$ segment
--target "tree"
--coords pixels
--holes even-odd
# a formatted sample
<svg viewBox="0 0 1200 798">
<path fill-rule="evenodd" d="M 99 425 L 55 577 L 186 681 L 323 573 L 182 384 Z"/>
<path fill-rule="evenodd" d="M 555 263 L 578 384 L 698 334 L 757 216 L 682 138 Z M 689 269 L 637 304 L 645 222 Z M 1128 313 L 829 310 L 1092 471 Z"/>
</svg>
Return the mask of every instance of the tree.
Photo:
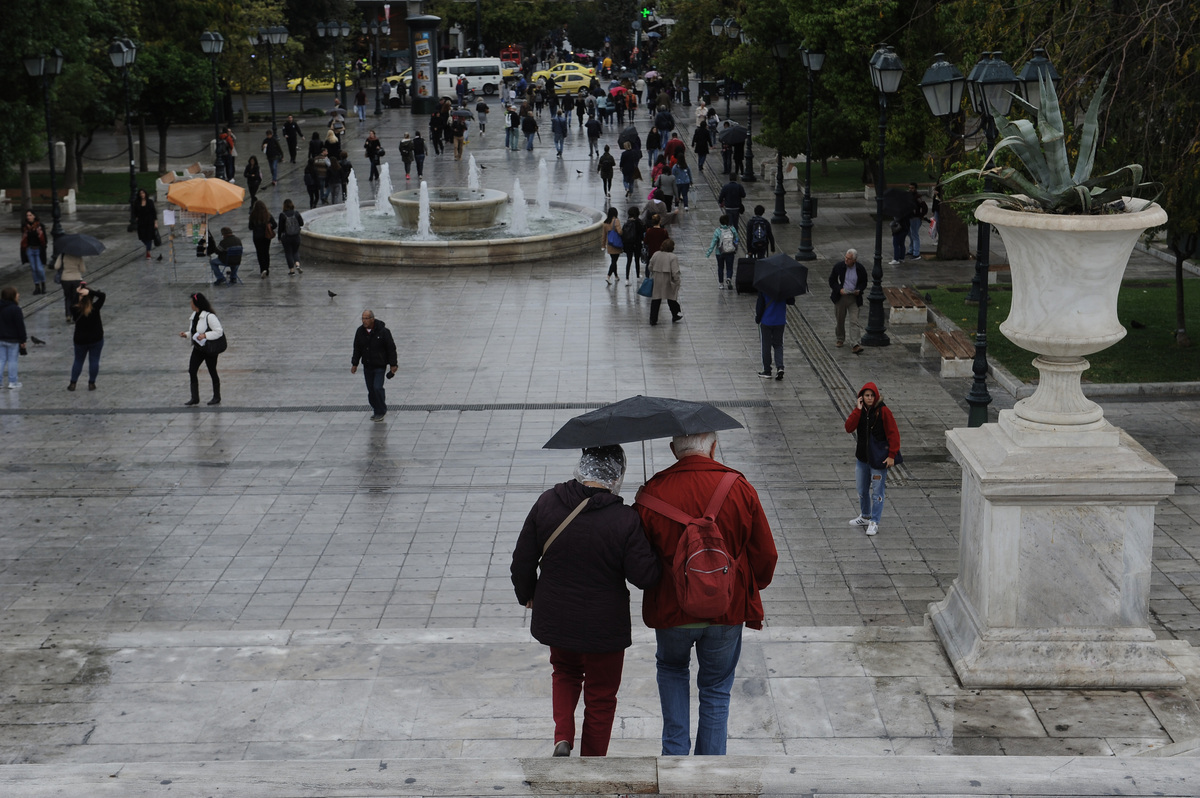
<svg viewBox="0 0 1200 798">
<path fill-rule="evenodd" d="M 178 122 L 202 121 L 206 119 L 213 100 L 209 65 L 201 55 L 171 45 L 151 44 L 138 54 L 139 71 L 146 77 L 141 105 L 151 117 L 159 132 L 159 156 L 158 171 L 167 172 L 167 136 L 169 127 Z"/>
</svg>

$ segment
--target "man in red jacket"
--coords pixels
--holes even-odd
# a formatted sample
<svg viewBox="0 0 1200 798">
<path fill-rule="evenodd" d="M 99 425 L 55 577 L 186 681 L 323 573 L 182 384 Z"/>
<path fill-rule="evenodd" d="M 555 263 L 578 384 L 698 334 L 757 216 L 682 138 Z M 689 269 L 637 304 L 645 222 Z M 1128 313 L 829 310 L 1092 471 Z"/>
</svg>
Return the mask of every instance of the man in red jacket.
<svg viewBox="0 0 1200 798">
<path fill-rule="evenodd" d="M 662 755 L 687 755 L 691 750 L 689 703 L 691 649 L 695 647 L 698 666 L 699 718 L 694 751 L 697 755 L 725 755 L 730 694 L 741 649 L 742 624 L 760 630 L 765 616 L 759 592 L 770 584 L 778 557 L 772 535 L 756 491 L 740 473 L 716 516 L 728 552 L 735 559 L 736 579 L 732 603 L 724 616 L 698 619 L 681 610 L 671 563 L 685 525 L 638 504 L 637 508 L 650 543 L 663 564 L 661 579 L 644 593 L 643 621 L 657 632 L 657 679 L 663 716 Z M 674 438 L 670 446 L 678 462 L 652 477 L 639 493 L 652 495 L 695 517 L 703 514 L 719 483 L 727 473 L 739 473 L 715 460 L 717 434 L 711 432 Z"/>
</svg>

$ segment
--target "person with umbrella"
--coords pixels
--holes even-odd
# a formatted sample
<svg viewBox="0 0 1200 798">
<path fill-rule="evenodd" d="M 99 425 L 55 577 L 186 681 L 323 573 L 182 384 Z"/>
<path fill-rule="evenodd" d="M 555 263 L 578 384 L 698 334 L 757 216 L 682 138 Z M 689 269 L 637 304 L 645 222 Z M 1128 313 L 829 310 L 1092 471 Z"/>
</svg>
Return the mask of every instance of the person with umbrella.
<svg viewBox="0 0 1200 798">
<path fill-rule="evenodd" d="M 758 295 L 755 313 L 755 321 L 760 327 L 761 352 L 763 368 L 758 377 L 771 380 L 772 374 L 771 364 L 773 351 L 776 372 L 774 380 L 782 381 L 784 377 L 783 348 L 783 335 L 786 324 L 786 306 L 795 304 L 794 298 L 778 299 L 761 290 Z"/>
<path fill-rule="evenodd" d="M 628 582 L 644 590 L 659 582 L 661 570 L 642 528 L 638 513 L 625 505 L 618 494 L 626 469 L 626 458 L 620 445 L 584 448 L 573 480 L 558 484 L 541 494 L 526 518 L 512 556 L 511 576 L 518 602 L 532 611 L 530 630 L 534 638 L 549 648 L 552 673 L 553 756 L 569 756 L 575 745 L 575 713 L 581 691 L 585 707 L 579 750 L 581 756 L 607 755 L 623 668 L 624 650 L 632 644 Z"/>
<path fill-rule="evenodd" d="M 867 273 L 865 267 L 857 261 L 857 251 L 852 248 L 847 250 L 842 261 L 835 264 L 830 274 L 828 282 L 831 289 L 831 300 L 835 306 L 836 325 L 835 330 L 835 345 L 840 348 L 845 344 L 845 322 L 848 310 L 854 306 L 856 316 L 863 303 L 863 293 L 867 288 Z M 860 354 L 864 348 L 856 342 L 851 349 L 856 354 Z"/>
<path fill-rule="evenodd" d="M 756 491 L 740 473 L 716 460 L 717 432 L 699 432 L 675 436 L 670 444 L 677 463 L 649 478 L 635 502 L 648 538 L 663 565 L 663 578 L 644 595 L 643 622 L 655 630 L 657 679 L 663 718 L 662 755 L 722 755 L 726 754 L 729 704 L 741 650 L 742 626 L 761 630 L 765 616 L 760 593 L 772 582 L 778 555 L 769 525 Z M 714 517 L 725 550 L 732 561 L 732 595 L 723 612 L 715 617 L 698 617 L 683 610 L 679 574 L 687 566 L 674 561 L 686 526 L 677 517 L 695 518 L 710 514 Z M 691 649 L 696 649 L 699 716 L 693 749 L 689 713 Z"/>
</svg>

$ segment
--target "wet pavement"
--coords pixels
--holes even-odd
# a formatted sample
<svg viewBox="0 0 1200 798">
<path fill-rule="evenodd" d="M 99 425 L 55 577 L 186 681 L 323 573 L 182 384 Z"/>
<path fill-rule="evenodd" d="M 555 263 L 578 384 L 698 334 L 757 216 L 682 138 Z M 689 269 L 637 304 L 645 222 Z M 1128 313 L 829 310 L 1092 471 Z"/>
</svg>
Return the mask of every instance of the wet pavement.
<svg viewBox="0 0 1200 798">
<path fill-rule="evenodd" d="M 752 298 L 717 289 L 714 260 L 703 258 L 716 221 L 717 157 L 693 189 L 692 209 L 671 229 L 684 267 L 681 323 L 649 327 L 648 304 L 631 285 L 605 286 L 605 255 L 515 266 L 438 269 L 369 267 L 304 260 L 304 273 L 289 278 L 276 245 L 269 279 L 258 280 L 252 252 L 242 264 L 243 285 L 214 289 L 207 263 L 184 246 L 161 261 L 145 261 L 121 210 L 82 210 L 63 226 L 103 237 L 111 249 L 92 261 L 90 281 L 107 292 L 103 361 L 96 391 L 66 392 L 72 347 L 60 295 L 21 297 L 30 333 L 47 342 L 22 359 L 20 390 L 0 390 L 4 529 L 0 536 L 0 761 L 36 763 L 539 756 L 548 750 L 549 668 L 507 579 L 510 551 L 528 508 L 543 489 L 571 476 L 574 454 L 539 448 L 564 421 L 586 409 L 639 393 L 716 402 L 746 427 L 722 434 L 719 457 L 744 472 L 760 493 L 781 552 L 776 580 L 764 594 L 769 629 L 748 634 L 731 727 L 731 753 L 795 755 L 1127 755 L 1200 738 L 1195 645 L 1200 645 L 1200 454 L 1200 415 L 1194 398 L 1103 399 L 1105 412 L 1178 475 L 1176 495 L 1158 507 L 1151 605 L 1154 630 L 1190 679 L 1180 691 L 968 691 L 960 689 L 923 615 L 956 576 L 960 473 L 944 447 L 944 431 L 965 424 L 967 380 L 943 380 L 920 354 L 921 324 L 891 327 L 891 346 L 856 354 L 832 346 L 833 312 L 823 286 L 830 261 L 851 245 L 869 265 L 873 202 L 826 198 L 814 231 L 813 291 L 789 315 L 783 382 L 762 382 Z M 853 448 L 841 425 L 857 387 L 875 380 L 899 422 L 906 460 L 890 483 L 880 535 L 868 539 L 845 523 L 854 513 Z M 483 185 L 508 191 L 516 177 L 532 197 L 538 159 L 547 159 L 556 200 L 603 207 L 599 177 L 575 126 L 561 162 L 546 137 L 533 153 L 506 151 L 496 122 L 467 148 L 484 169 Z M 220 363 L 223 404 L 186 409 L 188 294 L 207 292 L 231 338 Z M 641 633 L 628 655 L 613 753 L 653 756 L 659 731 L 651 636 Z M 362 377 L 349 374 L 350 341 L 366 306 L 394 332 L 401 358 L 385 424 L 370 423 Z M 969 281 L 972 264 L 923 262 L 885 268 L 884 286 Z M 629 447 L 628 498 L 645 476 L 673 462 L 665 440 Z M 378 124 L 398 188 L 403 182 L 394 142 L 412 123 L 407 111 L 388 111 Z M 288 196 L 306 206 L 298 166 L 283 165 L 280 186 L 259 191 L 274 213 Z M 466 165 L 447 154 L 426 162 L 430 185 L 464 185 Z M 1169 265 L 1135 252 L 1127 276 L 1170 278 Z M 799 240 L 798 210 L 791 225 L 775 229 L 783 250 L 794 252 Z M 749 204 L 774 205 L 773 185 L 748 185 Z M 0 232 L 0 251 L 14 253 L 15 215 Z M 1015 400 L 993 383 L 991 417 Z M 180 131 L 180 146 L 207 138 L 198 127 Z M 219 220 L 244 232 L 246 209 Z M 26 279 L 11 265 L 0 276 L 21 286 Z"/>
</svg>

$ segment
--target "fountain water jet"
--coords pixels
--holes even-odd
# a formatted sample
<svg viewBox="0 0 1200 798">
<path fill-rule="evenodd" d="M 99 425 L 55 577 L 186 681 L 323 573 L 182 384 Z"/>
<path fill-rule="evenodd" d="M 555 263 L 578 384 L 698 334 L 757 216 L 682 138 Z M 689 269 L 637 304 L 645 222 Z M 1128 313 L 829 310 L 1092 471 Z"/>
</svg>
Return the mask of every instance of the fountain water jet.
<svg viewBox="0 0 1200 798">
<path fill-rule="evenodd" d="M 374 214 L 383 217 L 395 217 L 395 212 L 387 198 L 393 193 L 392 183 L 390 177 L 390 164 L 385 162 L 382 165 L 377 179 Z"/>
<path fill-rule="evenodd" d="M 432 231 L 432 213 L 429 187 L 426 181 L 421 181 L 419 191 L 418 212 L 418 218 L 416 240 L 426 241 L 437 240 Z"/>
<path fill-rule="evenodd" d="M 543 219 L 547 219 L 551 217 L 550 208 L 550 179 L 548 167 L 544 158 L 539 161 L 538 172 L 537 194 L 536 198 L 537 214 L 535 218 Z"/>
<path fill-rule="evenodd" d="M 519 179 L 515 179 L 512 197 L 512 205 L 510 213 L 510 230 L 517 235 L 527 235 L 529 230 L 527 205 Z"/>
<path fill-rule="evenodd" d="M 345 211 L 348 229 L 358 233 L 364 229 L 361 218 L 361 210 L 359 198 L 359 190 L 353 169 L 350 169 L 345 200 Z"/>
<path fill-rule="evenodd" d="M 467 189 L 475 191 L 480 190 L 480 186 L 481 171 L 477 164 L 473 154 L 469 156 L 468 166 Z"/>
</svg>

